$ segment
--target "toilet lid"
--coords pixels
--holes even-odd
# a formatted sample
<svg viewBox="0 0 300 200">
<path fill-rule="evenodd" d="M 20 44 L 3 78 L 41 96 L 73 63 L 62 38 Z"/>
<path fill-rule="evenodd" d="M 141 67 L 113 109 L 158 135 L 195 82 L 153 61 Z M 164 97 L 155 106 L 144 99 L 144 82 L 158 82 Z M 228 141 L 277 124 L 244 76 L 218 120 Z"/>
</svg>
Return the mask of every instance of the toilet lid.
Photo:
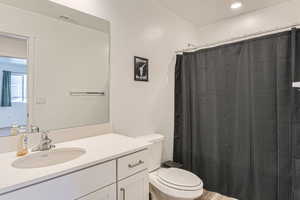
<svg viewBox="0 0 300 200">
<path fill-rule="evenodd" d="M 160 180 L 169 185 L 182 187 L 187 188 L 193 188 L 197 187 L 202 186 L 202 182 L 200 178 L 194 174 L 188 171 L 182 169 L 176 168 L 162 168 L 158 171 L 157 175 Z"/>
<path fill-rule="evenodd" d="M 201 180 L 200 181 L 201 184 L 195 187 L 191 187 L 177 186 L 173 184 L 168 183 L 160 178 L 158 175 L 158 172 L 164 169 L 160 169 L 156 171 L 149 174 L 149 179 L 151 187 L 149 188 L 156 188 L 158 194 L 162 194 L 163 196 L 167 195 L 168 199 L 198 199 L 203 193 L 203 184 Z M 162 174 L 164 173 L 163 171 Z"/>
</svg>

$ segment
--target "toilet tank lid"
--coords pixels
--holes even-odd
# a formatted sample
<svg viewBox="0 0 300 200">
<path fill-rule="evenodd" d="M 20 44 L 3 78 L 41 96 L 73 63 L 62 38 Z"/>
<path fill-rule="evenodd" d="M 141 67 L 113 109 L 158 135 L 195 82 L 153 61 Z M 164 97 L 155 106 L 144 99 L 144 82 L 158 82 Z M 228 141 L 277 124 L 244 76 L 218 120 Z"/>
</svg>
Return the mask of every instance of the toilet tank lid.
<svg viewBox="0 0 300 200">
<path fill-rule="evenodd" d="M 137 137 L 137 139 L 140 139 L 151 143 L 155 142 L 159 142 L 163 141 L 164 137 L 163 135 L 157 134 L 147 134 L 149 135 L 145 135 Z"/>
</svg>

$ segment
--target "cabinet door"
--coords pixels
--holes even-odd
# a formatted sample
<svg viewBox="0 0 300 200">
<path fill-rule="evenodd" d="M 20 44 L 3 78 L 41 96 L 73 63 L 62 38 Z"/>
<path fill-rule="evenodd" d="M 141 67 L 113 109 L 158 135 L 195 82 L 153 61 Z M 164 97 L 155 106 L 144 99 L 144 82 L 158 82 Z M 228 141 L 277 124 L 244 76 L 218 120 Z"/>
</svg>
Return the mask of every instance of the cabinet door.
<svg viewBox="0 0 300 200">
<path fill-rule="evenodd" d="M 148 174 L 147 170 L 144 170 L 144 171 L 134 175 L 122 180 L 123 181 L 118 182 L 118 200 L 148 200 L 149 198 L 149 189 Z"/>
<path fill-rule="evenodd" d="M 97 191 L 83 197 L 78 200 L 116 200 L 116 184 L 109 186 Z"/>
</svg>

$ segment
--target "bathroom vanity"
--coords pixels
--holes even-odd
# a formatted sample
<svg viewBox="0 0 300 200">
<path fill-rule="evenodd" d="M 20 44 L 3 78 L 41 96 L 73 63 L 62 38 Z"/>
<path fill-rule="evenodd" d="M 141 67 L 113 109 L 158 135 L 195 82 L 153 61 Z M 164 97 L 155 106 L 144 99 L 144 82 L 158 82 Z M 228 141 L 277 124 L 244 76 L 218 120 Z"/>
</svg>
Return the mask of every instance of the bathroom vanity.
<svg viewBox="0 0 300 200">
<path fill-rule="evenodd" d="M 65 156 L 59 156 L 59 152 L 55 152 L 58 156 L 51 156 L 51 151 L 62 149 L 71 149 L 70 153 L 75 149 L 81 149 L 85 152 L 75 159 L 57 164 L 54 162 L 49 162 L 50 166 L 36 167 L 34 163 L 32 166 L 13 164 L 20 160 L 20 164 L 23 158 L 26 162 L 26 157 L 22 158 L 17 158 L 15 152 L 0 154 L 1 163 L 0 170 L 0 200 L 14 200 L 19 199 L 42 200 L 73 200 L 77 199 L 82 200 L 144 200 L 148 199 L 148 172 L 147 157 L 148 151 L 147 147 L 149 144 L 143 141 L 136 139 L 116 134 L 105 134 L 105 135 L 87 138 L 59 144 L 56 144 L 56 148 L 47 152 L 32 153 L 26 156 L 34 162 L 38 163 L 57 158 L 63 160 Z M 35 157 L 29 157 L 36 154 L 40 161 L 36 162 Z"/>
</svg>

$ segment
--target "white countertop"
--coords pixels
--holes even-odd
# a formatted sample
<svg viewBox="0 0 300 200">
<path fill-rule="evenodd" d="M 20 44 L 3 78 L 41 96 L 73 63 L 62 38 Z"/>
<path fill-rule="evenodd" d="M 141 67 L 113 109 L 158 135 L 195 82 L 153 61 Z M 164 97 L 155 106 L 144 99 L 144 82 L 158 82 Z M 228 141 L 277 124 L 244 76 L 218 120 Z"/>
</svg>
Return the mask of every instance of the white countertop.
<svg viewBox="0 0 300 200">
<path fill-rule="evenodd" d="M 140 140 L 117 134 L 106 134 L 104 135 L 77 140 L 64 143 L 56 144 L 56 148 L 77 147 L 85 149 L 86 153 L 80 157 L 74 160 L 60 164 L 42 168 L 22 169 L 14 168 L 11 164 L 17 159 L 16 152 L 13 152 L 0 154 L 0 195 L 11 191 L 37 183 L 53 178 L 97 164 L 112 160 L 122 156 L 146 149 L 149 144 Z"/>
</svg>

